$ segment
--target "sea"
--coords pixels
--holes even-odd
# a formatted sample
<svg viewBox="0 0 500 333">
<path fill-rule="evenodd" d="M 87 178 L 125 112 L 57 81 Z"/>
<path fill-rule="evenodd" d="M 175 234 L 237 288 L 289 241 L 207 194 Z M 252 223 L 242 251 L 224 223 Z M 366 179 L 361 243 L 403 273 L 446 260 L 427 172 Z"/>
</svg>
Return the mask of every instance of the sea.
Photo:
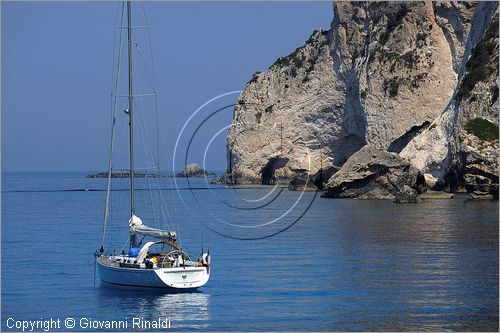
<svg viewBox="0 0 500 333">
<path fill-rule="evenodd" d="M 194 256 L 209 250 L 211 257 L 211 275 L 208 283 L 194 292 L 176 292 L 117 288 L 104 285 L 95 269 L 94 253 L 99 247 L 104 233 L 106 253 L 116 253 L 128 249 L 127 232 L 129 208 L 128 179 L 117 179 L 111 193 L 110 222 L 103 234 L 103 215 L 106 193 L 106 179 L 84 177 L 91 172 L 3 172 L 2 176 L 1 213 L 1 331 L 30 331 L 111 331 L 115 330 L 220 331 L 499 331 L 499 201 L 473 201 L 464 193 L 447 200 L 426 200 L 417 204 L 398 204 L 388 201 L 322 198 L 317 192 L 296 192 L 273 186 L 239 186 L 213 185 L 204 178 L 137 179 L 136 184 L 137 215 L 146 223 L 162 223 L 178 232 L 179 243 Z M 164 205 L 164 209 L 153 209 L 147 202 L 155 198 Z M 160 320 L 168 320 L 169 328 L 153 328 Z M 158 185 L 157 197 L 151 196 L 151 185 Z M 128 327 L 114 328 L 110 324 L 124 322 Z M 145 323 L 144 327 L 133 326 L 134 321 Z"/>
</svg>

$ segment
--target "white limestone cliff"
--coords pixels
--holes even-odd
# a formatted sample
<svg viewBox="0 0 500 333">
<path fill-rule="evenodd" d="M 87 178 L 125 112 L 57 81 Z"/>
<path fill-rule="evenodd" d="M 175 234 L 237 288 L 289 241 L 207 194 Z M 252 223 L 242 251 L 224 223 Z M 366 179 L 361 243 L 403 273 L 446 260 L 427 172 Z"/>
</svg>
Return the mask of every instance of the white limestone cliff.
<svg viewBox="0 0 500 333">
<path fill-rule="evenodd" d="M 454 2 L 354 2 L 338 1 L 333 6 L 334 17 L 329 31 L 315 31 L 306 43 L 287 56 L 280 58 L 265 71 L 254 75 L 239 98 L 227 140 L 229 171 L 225 180 L 237 183 L 270 183 L 276 181 L 287 181 L 299 174 L 315 174 L 321 169 L 341 167 L 351 155 L 367 144 L 378 149 L 398 153 L 424 174 L 430 186 L 444 180 L 452 165 L 456 165 L 456 155 L 461 148 L 457 140 L 460 134 L 457 129 L 456 95 L 466 71 L 466 64 L 473 48 L 482 37 L 497 7 L 497 3 Z M 491 89 L 491 83 L 485 89 Z M 466 110 L 462 104 L 460 110 Z"/>
</svg>

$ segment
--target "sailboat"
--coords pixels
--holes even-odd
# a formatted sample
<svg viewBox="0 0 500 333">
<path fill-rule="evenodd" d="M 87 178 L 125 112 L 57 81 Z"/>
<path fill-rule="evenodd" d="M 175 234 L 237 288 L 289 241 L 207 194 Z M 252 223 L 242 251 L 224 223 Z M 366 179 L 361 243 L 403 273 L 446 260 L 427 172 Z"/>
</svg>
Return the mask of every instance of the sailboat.
<svg viewBox="0 0 500 333">
<path fill-rule="evenodd" d="M 123 226 L 128 228 L 129 237 L 128 242 L 128 254 L 124 249 L 118 254 L 104 249 L 104 241 L 109 214 L 111 184 L 113 169 L 113 158 L 116 105 L 116 101 L 114 107 L 108 174 L 102 241 L 95 253 L 96 263 L 101 281 L 106 284 L 120 286 L 146 288 L 180 289 L 187 290 L 199 288 L 208 282 L 210 275 L 210 254 L 202 252 L 197 258 L 191 259 L 187 252 L 183 249 L 178 241 L 176 232 L 147 226 L 136 211 L 135 200 L 135 178 L 136 170 L 134 166 L 134 115 L 135 107 L 133 58 L 134 49 L 131 0 L 122 3 L 122 21 L 126 7 L 127 26 L 119 27 L 127 30 L 128 80 L 128 107 L 124 112 L 128 116 L 129 138 L 129 170 L 127 174 L 130 179 L 129 187 L 130 197 L 130 210 L 128 222 L 124 221 Z M 118 83 L 116 83 L 115 94 L 118 89 Z"/>
</svg>

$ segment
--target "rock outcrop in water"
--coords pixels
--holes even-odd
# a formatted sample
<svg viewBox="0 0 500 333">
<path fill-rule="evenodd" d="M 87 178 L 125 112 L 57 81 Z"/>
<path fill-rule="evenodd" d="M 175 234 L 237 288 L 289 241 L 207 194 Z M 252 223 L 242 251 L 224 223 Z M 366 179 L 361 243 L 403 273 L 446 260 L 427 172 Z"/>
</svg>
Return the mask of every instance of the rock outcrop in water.
<svg viewBox="0 0 500 333">
<path fill-rule="evenodd" d="M 230 169 L 225 178 L 235 183 L 270 183 L 295 179 L 306 173 L 313 176 L 322 168 L 340 169 L 327 183 L 325 195 L 339 197 L 392 197 L 404 185 L 415 187 L 412 182 L 416 177 L 404 178 L 392 189 L 373 173 L 368 184 L 377 184 L 378 190 L 345 187 L 340 184 L 350 184 L 357 176 L 363 179 L 369 162 L 363 167 L 358 156 L 366 150 L 389 154 L 422 174 L 430 188 L 452 190 L 464 189 L 484 193 L 498 193 L 498 4 L 493 2 L 395 2 L 390 4 L 379 2 L 334 2 L 334 18 L 330 30 L 314 32 L 304 45 L 285 57 L 280 58 L 266 71 L 254 75 L 239 98 L 227 142 Z M 491 135 L 485 138 L 482 134 L 486 127 Z M 366 144 L 370 147 L 360 151 Z"/>
<path fill-rule="evenodd" d="M 394 202 L 399 203 L 417 203 L 422 201 L 422 200 L 418 195 L 417 191 L 407 185 L 405 185 L 395 194 L 395 198 Z"/>
<path fill-rule="evenodd" d="M 131 174 L 129 170 L 121 169 L 117 169 L 119 170 L 113 170 L 111 174 L 111 178 L 130 178 Z M 134 177 L 137 178 L 158 178 L 163 177 L 163 176 L 157 173 L 146 173 L 142 172 L 134 171 Z M 108 178 L 110 173 L 106 172 L 98 172 L 100 173 L 90 174 L 85 176 L 85 178 Z"/>
<path fill-rule="evenodd" d="M 394 199 L 396 195 L 402 187 L 408 185 L 414 188 L 418 188 L 420 192 L 426 189 L 424 178 L 416 168 L 397 154 L 388 152 L 371 145 L 366 145 L 351 156 L 338 172 L 333 175 L 328 182 L 324 196 L 331 197 L 345 198 L 346 197 L 368 199 Z"/>
<path fill-rule="evenodd" d="M 199 177 L 210 177 L 212 178 L 216 176 L 216 174 L 211 172 L 209 172 L 203 169 L 196 163 L 192 163 L 185 166 L 184 170 L 179 173 L 177 173 L 176 177 L 192 177 L 190 178 Z"/>
</svg>

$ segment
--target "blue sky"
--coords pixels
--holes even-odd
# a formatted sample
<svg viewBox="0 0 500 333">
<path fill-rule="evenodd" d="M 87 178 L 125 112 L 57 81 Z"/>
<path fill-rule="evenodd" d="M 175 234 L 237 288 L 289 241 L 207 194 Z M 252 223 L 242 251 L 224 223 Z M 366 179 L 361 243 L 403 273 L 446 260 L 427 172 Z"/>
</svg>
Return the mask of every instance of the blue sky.
<svg viewBox="0 0 500 333">
<path fill-rule="evenodd" d="M 2 169 L 51 171 L 68 170 L 106 170 L 109 138 L 114 40 L 116 17 L 120 4 L 116 2 L 2 2 L 1 48 L 2 52 Z M 163 168 L 171 169 L 173 147 L 183 124 L 197 108 L 208 100 L 223 93 L 243 89 L 254 72 L 266 70 L 278 57 L 286 55 L 303 44 L 314 30 L 319 28 L 328 29 L 333 16 L 331 2 L 145 2 L 143 5 L 149 22 L 160 113 L 160 149 Z M 201 163 L 206 144 L 217 131 L 230 123 L 233 108 L 228 108 L 206 123 L 192 143 L 188 161 Z M 213 142 L 207 152 L 207 169 L 220 170 L 226 168 L 224 131 Z M 237 95 L 230 95 L 208 106 L 204 111 L 207 115 L 223 105 L 228 105 L 236 101 Z M 188 126 L 178 152 L 183 156 L 189 136 L 197 125 L 196 121 Z M 176 159 L 176 170 L 182 166 L 184 159 Z M 126 167 L 126 149 L 120 162 Z M 126 148 L 125 140 L 120 143 Z"/>
</svg>

